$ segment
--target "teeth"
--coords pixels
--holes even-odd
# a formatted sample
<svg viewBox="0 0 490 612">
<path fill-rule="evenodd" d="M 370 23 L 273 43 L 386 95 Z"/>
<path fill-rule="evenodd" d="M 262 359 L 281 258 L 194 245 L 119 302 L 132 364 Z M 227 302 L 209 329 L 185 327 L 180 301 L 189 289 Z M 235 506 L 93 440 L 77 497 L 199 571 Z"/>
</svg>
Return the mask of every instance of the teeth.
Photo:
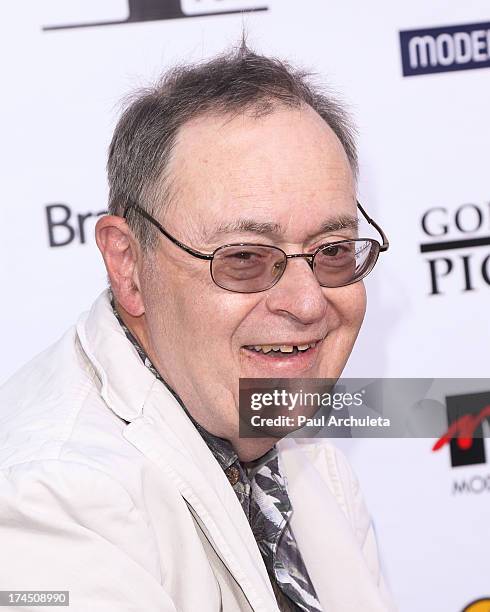
<svg viewBox="0 0 490 612">
<path fill-rule="evenodd" d="M 270 345 L 263 345 L 258 347 L 258 350 L 260 350 L 265 353 L 267 353 L 271 351 L 272 350 L 272 346 Z M 257 350 L 257 347 L 255 347 L 256 348 Z"/>
<path fill-rule="evenodd" d="M 268 345 L 255 345 L 247 347 L 258 352 L 261 352 L 266 354 L 270 352 L 292 353 L 295 347 L 300 351 L 305 351 L 311 347 L 312 348 L 316 347 L 317 342 L 312 342 L 312 343 L 301 345 L 282 345 L 278 346 Z"/>
</svg>

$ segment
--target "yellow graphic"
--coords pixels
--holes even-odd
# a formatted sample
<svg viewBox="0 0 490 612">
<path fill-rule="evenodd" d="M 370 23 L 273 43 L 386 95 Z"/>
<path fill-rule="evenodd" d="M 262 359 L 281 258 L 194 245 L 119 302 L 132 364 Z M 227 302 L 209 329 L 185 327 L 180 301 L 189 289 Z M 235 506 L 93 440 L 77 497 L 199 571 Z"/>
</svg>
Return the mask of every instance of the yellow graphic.
<svg viewBox="0 0 490 612">
<path fill-rule="evenodd" d="M 490 598 L 484 598 L 473 602 L 468 605 L 462 612 L 490 612 Z"/>
</svg>

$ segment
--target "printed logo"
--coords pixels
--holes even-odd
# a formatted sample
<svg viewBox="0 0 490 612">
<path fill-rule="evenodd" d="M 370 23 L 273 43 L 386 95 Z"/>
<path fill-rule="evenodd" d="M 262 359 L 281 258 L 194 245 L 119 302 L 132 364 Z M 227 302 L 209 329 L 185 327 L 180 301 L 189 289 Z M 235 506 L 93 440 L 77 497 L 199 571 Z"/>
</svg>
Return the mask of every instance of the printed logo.
<svg viewBox="0 0 490 612">
<path fill-rule="evenodd" d="M 221 14 L 229 14 L 268 10 L 267 0 L 106 0 L 98 3 L 82 2 L 78 0 L 51 0 L 48 6 L 48 23 L 41 28 L 46 31 L 125 24 L 149 21 L 165 20 Z"/>
<path fill-rule="evenodd" d="M 449 428 L 447 432 L 434 444 L 433 451 L 437 451 L 449 443 L 450 448 L 451 466 L 455 467 L 485 463 L 486 459 L 483 435 L 483 422 L 490 419 L 490 392 L 480 392 L 446 397 L 446 409 Z"/>
<path fill-rule="evenodd" d="M 424 235 L 424 240 L 420 245 L 420 251 L 427 262 L 429 282 L 429 295 L 442 295 L 448 290 L 467 292 L 490 286 L 490 249 L 481 248 L 490 246 L 490 202 L 483 204 L 466 203 L 452 211 L 442 206 L 432 207 L 423 214 L 421 220 L 421 229 Z"/>
<path fill-rule="evenodd" d="M 107 210 L 75 214 L 68 205 L 61 203 L 53 203 L 45 206 L 49 246 L 52 247 L 62 247 L 74 243 L 85 244 L 87 235 L 93 235 L 93 226 L 87 231 L 86 225 L 88 220 L 93 224 L 99 216 L 107 214 Z"/>
<path fill-rule="evenodd" d="M 483 426 L 490 426 L 490 391 L 452 396 L 446 396 L 446 411 L 448 423 L 448 430 L 434 445 L 432 450 L 437 451 L 449 444 L 451 465 L 453 468 L 486 464 L 486 459 Z M 479 472 L 456 478 L 452 484 L 452 495 L 476 495 L 490 493 L 490 475 Z M 490 612 L 489 608 L 467 607 L 467 611 L 486 610 Z"/>
<path fill-rule="evenodd" d="M 401 31 L 400 39 L 403 75 L 407 77 L 441 72 L 465 70 L 490 67 L 490 21 L 472 24 Z"/>
</svg>

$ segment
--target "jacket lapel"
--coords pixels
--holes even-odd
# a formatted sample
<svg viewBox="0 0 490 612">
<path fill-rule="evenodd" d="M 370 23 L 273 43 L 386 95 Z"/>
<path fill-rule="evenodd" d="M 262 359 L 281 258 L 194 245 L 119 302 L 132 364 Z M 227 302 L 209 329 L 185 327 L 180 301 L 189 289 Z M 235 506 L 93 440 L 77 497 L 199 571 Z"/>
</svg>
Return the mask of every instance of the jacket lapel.
<svg viewBox="0 0 490 612">
<path fill-rule="evenodd" d="M 136 351 L 128 341 L 113 313 L 107 290 L 96 300 L 89 314 L 83 315 L 76 326 L 79 340 L 99 379 L 101 396 L 117 415 L 130 422 L 123 431 L 123 436 L 170 477 L 186 501 L 192 508 L 207 531 L 218 554 L 241 587 L 254 610 L 268 612 L 278 610 L 264 563 L 245 515 L 237 498 L 225 475 L 201 436 L 170 392 L 142 363 Z"/>
<path fill-rule="evenodd" d="M 195 512 L 206 529 L 218 554 L 241 587 L 255 610 L 277 610 L 272 589 L 262 558 L 243 510 L 225 475 L 205 443 L 178 403 L 160 382 L 157 381 L 145 404 L 144 416 L 126 427 L 123 435 L 169 476 L 178 488 L 182 496 Z"/>
</svg>

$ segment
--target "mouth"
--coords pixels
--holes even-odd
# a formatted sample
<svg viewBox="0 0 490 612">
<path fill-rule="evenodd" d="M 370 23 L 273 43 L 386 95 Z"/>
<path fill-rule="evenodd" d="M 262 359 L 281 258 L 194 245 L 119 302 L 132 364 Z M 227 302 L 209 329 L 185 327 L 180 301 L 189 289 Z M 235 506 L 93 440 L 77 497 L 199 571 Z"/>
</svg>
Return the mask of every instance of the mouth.
<svg viewBox="0 0 490 612">
<path fill-rule="evenodd" d="M 255 374 L 269 375 L 273 376 L 279 372 L 284 376 L 293 376 L 298 373 L 308 370 L 316 363 L 320 348 L 326 336 L 308 341 L 297 341 L 289 343 L 278 343 L 246 345 L 242 346 L 243 355 L 246 359 L 247 365 L 253 368 Z"/>
<path fill-rule="evenodd" d="M 245 350 L 253 351 L 267 355 L 272 358 L 297 355 L 300 353 L 304 353 L 315 347 L 320 340 L 317 340 L 300 344 L 275 344 L 253 345 L 244 346 Z"/>
</svg>

